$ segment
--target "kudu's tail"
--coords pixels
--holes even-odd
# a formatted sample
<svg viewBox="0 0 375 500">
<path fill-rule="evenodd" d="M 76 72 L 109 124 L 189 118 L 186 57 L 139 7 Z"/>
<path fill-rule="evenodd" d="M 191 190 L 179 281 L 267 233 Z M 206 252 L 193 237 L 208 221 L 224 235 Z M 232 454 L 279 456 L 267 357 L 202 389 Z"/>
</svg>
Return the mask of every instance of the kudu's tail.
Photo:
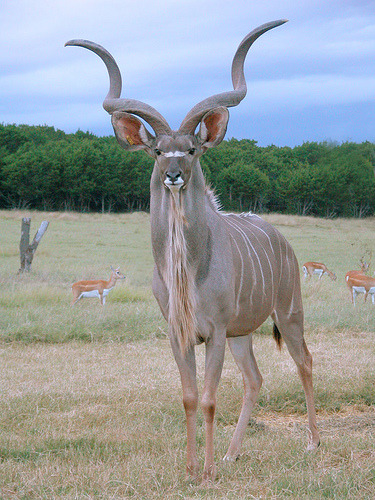
<svg viewBox="0 0 375 500">
<path fill-rule="evenodd" d="M 278 349 L 281 351 L 283 340 L 282 342 L 282 337 L 280 332 L 276 324 L 274 322 L 273 329 L 273 336 L 276 342 Z"/>
</svg>

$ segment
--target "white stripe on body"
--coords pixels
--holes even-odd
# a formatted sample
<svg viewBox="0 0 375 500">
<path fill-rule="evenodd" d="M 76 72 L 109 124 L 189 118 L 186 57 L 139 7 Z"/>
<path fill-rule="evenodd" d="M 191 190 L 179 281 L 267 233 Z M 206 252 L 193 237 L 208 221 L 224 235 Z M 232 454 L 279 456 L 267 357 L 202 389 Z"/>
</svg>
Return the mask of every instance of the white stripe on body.
<svg viewBox="0 0 375 500">
<path fill-rule="evenodd" d="M 232 240 L 235 244 L 237 248 L 240 257 L 241 263 L 241 272 L 240 283 L 236 300 L 236 314 L 240 313 L 239 312 L 239 300 L 242 292 L 243 284 L 244 264 L 242 254 L 235 238 L 231 235 L 230 236 Z M 252 303 L 251 299 L 250 302 Z"/>
<path fill-rule="evenodd" d="M 290 261 L 290 257 L 288 256 L 288 252 L 293 250 L 291 248 L 287 243 L 285 239 L 286 251 L 286 260 L 288 265 L 288 269 L 289 273 L 288 280 L 289 284 L 292 281 L 293 285 L 293 290 L 291 296 L 291 300 L 289 312 L 289 318 L 294 308 L 295 288 L 296 284 L 296 280 L 291 279 L 291 276 L 293 276 L 293 274 L 297 273 L 297 269 L 291 269 Z M 291 254 L 291 257 L 293 257 L 293 254 Z"/>
<path fill-rule="evenodd" d="M 280 268 L 279 285 L 279 289 L 280 287 L 282 277 L 283 269 L 283 260 L 282 255 L 281 242 L 278 231 L 277 233 L 276 231 L 276 235 L 278 240 L 279 245 L 280 259 Z"/>
<path fill-rule="evenodd" d="M 258 261 L 263 284 L 263 297 L 267 298 L 265 284 L 265 278 L 262 267 L 260 254 L 258 254 L 253 245 L 252 240 L 263 250 L 269 266 L 271 275 L 272 299 L 271 306 L 274 310 L 276 297 L 274 295 L 275 291 L 274 274 L 268 247 L 261 244 L 257 230 L 265 235 L 274 258 L 276 259 L 276 249 L 273 247 L 270 236 L 260 227 L 255 223 L 248 219 L 255 216 L 253 214 L 242 214 L 239 216 L 235 214 L 226 213 L 222 214 L 230 226 L 241 235 L 250 256 L 251 258 L 251 248 L 254 253 Z M 297 284 L 292 277 L 296 265 L 293 252 L 285 239 L 281 237 L 279 233 L 275 231 L 279 248 L 280 272 L 278 286 L 279 290 L 284 273 L 287 283 L 293 287 L 288 314 L 288 318 L 294 309 L 295 293 Z M 239 290 L 239 294 L 236 305 L 238 307 L 242 285 Z M 285 249 L 283 252 L 282 244 L 284 240 Z M 250 296 L 251 305 L 253 303 L 252 294 Z M 284 258 L 286 262 L 286 266 L 284 270 Z M 240 254 L 241 252 L 236 242 L 236 244 Z M 258 219 L 262 220 L 260 216 L 256 216 Z"/>
<path fill-rule="evenodd" d="M 263 233 L 267 238 L 269 242 L 270 247 L 275 257 L 276 257 L 272 244 L 271 240 L 269 236 L 266 231 L 264 231 L 261 227 L 257 225 L 252 222 L 250 222 L 250 224 Z M 257 216 L 258 218 L 262 220 L 261 217 Z M 248 215 L 250 214 L 246 215 L 244 216 L 246 217 L 250 216 Z M 255 216 L 255 214 L 252 215 Z"/>
<path fill-rule="evenodd" d="M 229 217 L 225 219 L 231 227 L 235 229 L 239 233 L 242 238 L 244 242 L 250 258 L 249 260 L 252 267 L 253 272 L 252 274 L 254 278 L 254 284 L 251 290 L 249 297 L 250 304 L 252 307 L 253 301 L 253 292 L 255 291 L 257 283 L 257 275 L 254 266 L 253 261 L 251 257 L 251 253 L 249 245 L 249 241 L 244 233 L 237 228 L 230 220 Z M 239 250 L 239 255 L 240 253 L 242 264 L 243 260 L 241 251 L 237 243 L 236 243 Z M 237 299 L 239 304 L 240 297 L 240 294 L 239 294 Z M 257 255 L 254 249 L 253 250 L 254 252 L 256 256 L 258 256 Z M 234 236 L 231 237 L 235 240 Z M 226 215 L 228 214 L 224 214 L 222 215 Z M 251 246 L 253 249 L 252 245 Z"/>
<path fill-rule="evenodd" d="M 259 256 L 249 238 L 244 230 L 236 224 L 237 221 L 230 218 L 231 217 L 225 217 L 230 226 L 236 230 L 242 237 L 245 243 L 246 248 L 248 249 L 248 253 L 251 261 L 251 257 L 250 246 L 253 251 L 258 261 L 259 269 L 261 273 L 263 285 L 263 297 L 266 297 L 265 288 L 265 281 L 261 263 Z M 251 305 L 252 303 L 252 293 L 256 287 L 256 273 L 254 268 L 255 281 L 250 297 Z"/>
<path fill-rule="evenodd" d="M 273 304 L 274 294 L 274 277 L 272 265 L 269 258 L 266 248 L 264 248 L 259 240 L 255 230 L 252 231 L 248 224 L 246 226 L 246 227 L 256 239 L 259 244 L 259 246 L 264 252 L 267 258 L 271 274 L 272 297 L 272 302 Z M 259 226 L 250 222 L 251 225 L 262 232 L 266 235 L 269 242 L 269 245 L 274 256 L 275 258 L 275 255 L 270 238 L 269 237 Z M 245 221 L 248 223 L 250 221 Z"/>
</svg>

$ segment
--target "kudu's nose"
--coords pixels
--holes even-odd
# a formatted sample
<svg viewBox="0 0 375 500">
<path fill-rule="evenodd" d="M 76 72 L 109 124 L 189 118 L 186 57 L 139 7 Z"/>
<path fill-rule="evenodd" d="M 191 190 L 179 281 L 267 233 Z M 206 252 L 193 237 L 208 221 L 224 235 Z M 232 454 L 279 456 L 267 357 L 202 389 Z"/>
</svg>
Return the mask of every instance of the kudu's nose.
<svg viewBox="0 0 375 500">
<path fill-rule="evenodd" d="M 181 171 L 179 170 L 175 170 L 177 171 L 168 171 L 166 174 L 167 179 L 173 184 L 177 183 L 175 182 L 179 182 L 182 180 L 181 177 Z"/>
</svg>

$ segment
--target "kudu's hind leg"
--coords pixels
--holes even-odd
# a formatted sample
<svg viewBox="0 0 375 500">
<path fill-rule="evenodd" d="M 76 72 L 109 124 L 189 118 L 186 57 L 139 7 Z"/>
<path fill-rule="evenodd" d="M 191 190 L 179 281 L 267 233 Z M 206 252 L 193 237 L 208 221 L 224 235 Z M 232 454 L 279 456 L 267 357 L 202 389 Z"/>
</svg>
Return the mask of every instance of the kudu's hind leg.
<svg viewBox="0 0 375 500">
<path fill-rule="evenodd" d="M 238 337 L 228 338 L 228 344 L 237 365 L 242 373 L 244 388 L 243 404 L 237 425 L 228 450 L 224 458 L 225 461 L 233 461 L 237 459 L 239 455 L 241 446 L 251 414 L 256 402 L 256 400 L 262 384 L 262 377 L 259 370 L 253 353 L 252 340 L 252 335 Z"/>
<path fill-rule="evenodd" d="M 305 394 L 310 434 L 309 441 L 307 449 L 308 451 L 316 449 L 319 445 L 320 441 L 319 434 L 317 427 L 312 378 L 312 357 L 303 338 L 303 313 L 294 313 L 287 315 L 277 312 L 271 315 L 277 326 L 287 346 L 289 352 L 296 364 Z"/>
</svg>

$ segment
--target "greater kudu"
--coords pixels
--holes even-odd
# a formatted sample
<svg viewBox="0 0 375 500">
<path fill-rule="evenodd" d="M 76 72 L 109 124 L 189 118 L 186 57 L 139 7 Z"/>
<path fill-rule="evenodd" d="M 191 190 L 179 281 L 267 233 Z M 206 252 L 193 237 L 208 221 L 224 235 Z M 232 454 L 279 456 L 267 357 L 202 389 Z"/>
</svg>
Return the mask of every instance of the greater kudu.
<svg viewBox="0 0 375 500">
<path fill-rule="evenodd" d="M 247 90 L 243 67 L 246 55 L 253 42 L 263 33 L 286 22 L 282 20 L 262 25 L 247 35 L 239 46 L 232 63 L 232 78 L 234 90 L 209 97 L 192 108 L 183 121 L 178 131 L 172 131 L 167 122 L 155 109 L 144 103 L 130 99 L 120 99 L 121 85 L 120 71 L 112 56 L 103 48 L 92 42 L 72 39 L 67 45 L 78 45 L 92 50 L 105 62 L 109 73 L 110 90 L 102 106 L 111 115 L 115 134 L 121 146 L 130 151 L 143 150 L 156 160 L 151 180 L 151 236 L 155 265 L 152 290 L 169 325 L 169 336 L 174 356 L 180 372 L 187 423 L 187 472 L 194 477 L 199 473 L 196 449 L 196 417 L 198 402 L 198 393 L 196 379 L 195 345 L 204 342 L 206 346 L 205 380 L 201 403 L 205 421 L 206 433 L 204 479 L 213 479 L 215 475 L 213 434 L 217 390 L 222 370 L 226 339 L 236 362 L 243 376 L 244 396 L 240 417 L 225 459 L 231 461 L 239 456 L 240 448 L 262 381 L 253 353 L 251 333 L 271 315 L 274 322 L 274 335 L 280 347 L 283 338 L 297 366 L 305 392 L 310 432 L 308 449 L 315 449 L 319 443 L 313 396 L 312 373 L 312 359 L 303 338 L 303 313 L 298 265 L 291 246 L 276 229 L 254 214 L 225 214 L 219 210 L 212 194 L 206 186 L 199 159 L 206 150 L 219 144 L 225 135 L 229 114 L 227 108 L 238 104 L 245 96 Z M 154 131 L 154 137 L 135 115 L 146 121 Z"/>
</svg>

